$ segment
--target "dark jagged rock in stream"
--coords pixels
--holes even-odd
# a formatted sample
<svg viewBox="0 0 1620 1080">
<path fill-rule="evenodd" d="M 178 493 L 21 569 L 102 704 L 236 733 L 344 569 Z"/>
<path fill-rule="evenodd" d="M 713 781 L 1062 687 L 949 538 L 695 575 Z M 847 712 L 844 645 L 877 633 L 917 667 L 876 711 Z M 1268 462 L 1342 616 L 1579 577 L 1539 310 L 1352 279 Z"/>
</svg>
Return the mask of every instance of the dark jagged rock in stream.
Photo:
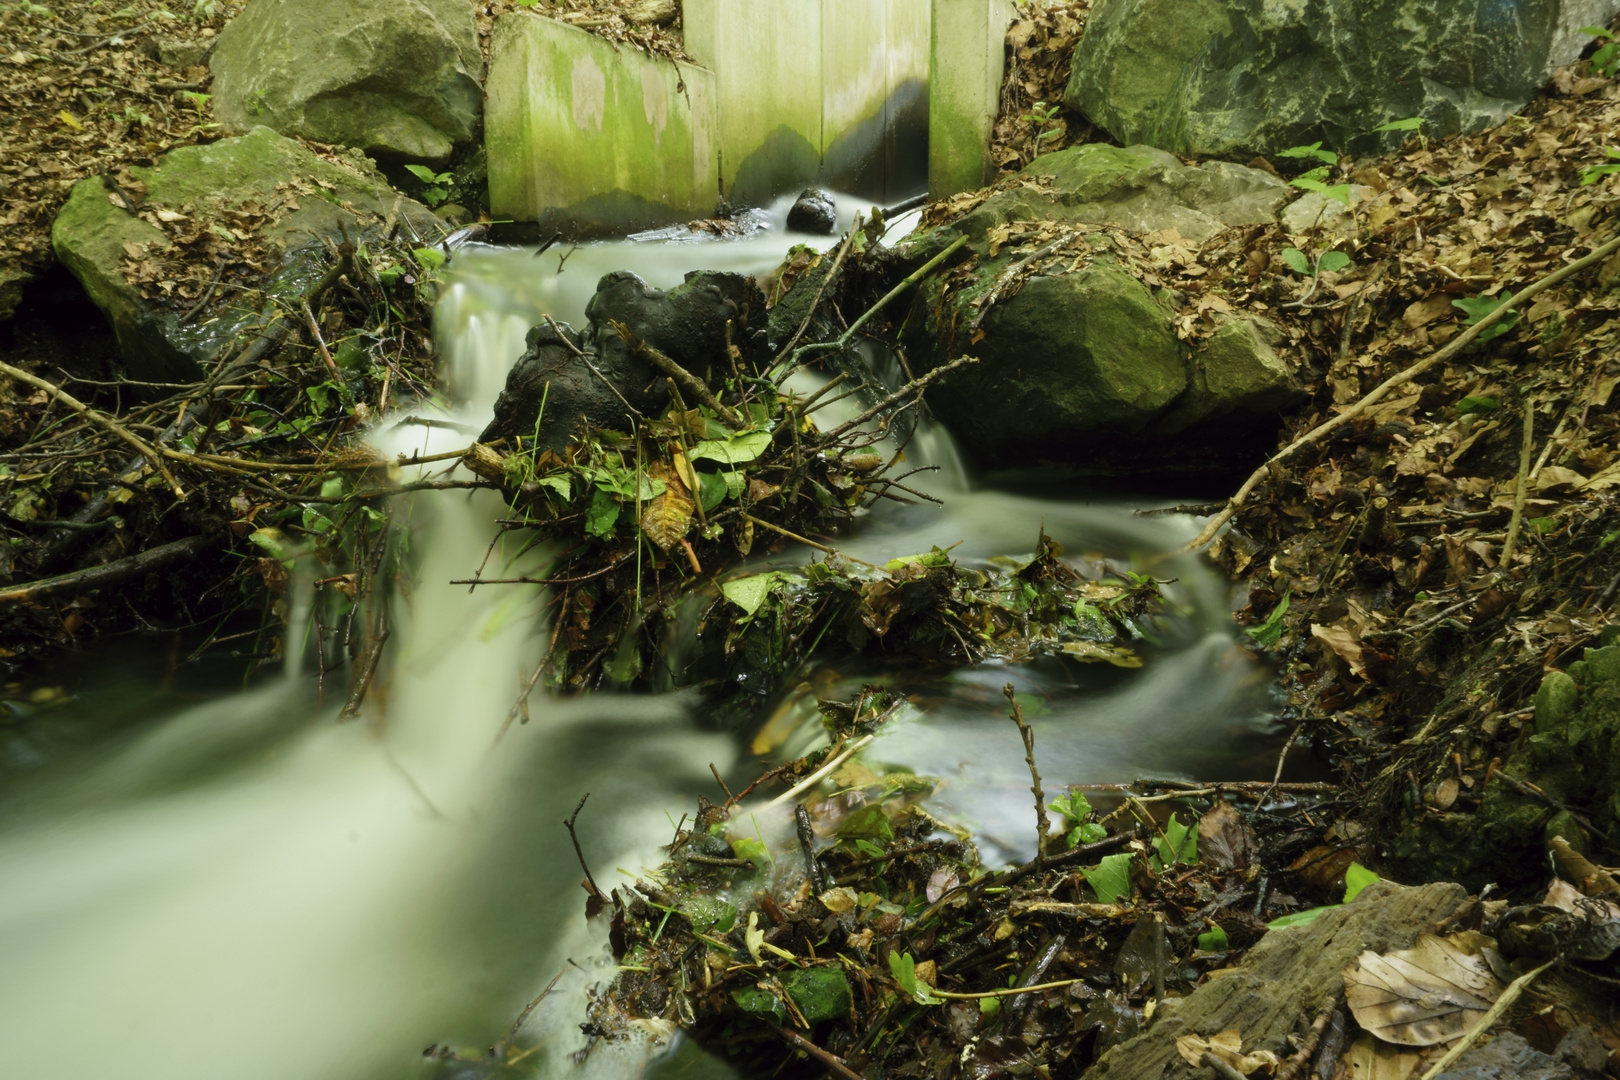
<svg viewBox="0 0 1620 1080">
<path fill-rule="evenodd" d="M 1477 131 L 1502 123 L 1542 89 L 1553 69 L 1574 62 L 1590 39 L 1579 28 L 1606 22 L 1620 9 L 1620 0 L 1322 0 L 1285 4 L 1256 0 L 1097 0 L 1076 53 L 1064 101 L 1124 143 L 1141 142 L 1186 154 L 1247 157 L 1319 141 L 1336 150 L 1362 153 L 1394 149 L 1410 132 L 1372 132 L 1386 122 L 1420 117 L 1430 138 Z"/>
<path fill-rule="evenodd" d="M 1291 194 L 1284 182 L 1259 170 L 1217 162 L 1191 167 L 1153 148 L 1086 145 L 1044 156 L 955 222 L 910 241 L 919 256 L 936 251 L 960 234 L 979 258 L 971 273 L 933 277 L 918 291 L 904 337 L 918 370 L 931 369 L 967 353 L 981 361 L 958 372 L 928 395 L 933 411 L 981 461 L 999 466 L 1039 459 L 1074 464 L 1101 476 L 1155 472 L 1206 474 L 1271 447 L 1281 410 L 1304 399 L 1292 366 L 1278 350 L 1284 341 L 1269 321 L 1232 312 L 1205 341 L 1180 342 L 1173 323 L 1181 302 L 1178 295 L 1145 282 L 1109 231 L 1110 226 L 1149 236 L 1148 244 L 1200 244 L 1227 227 L 1271 222 Z"/>
<path fill-rule="evenodd" d="M 1517 1033 L 1509 1032 L 1499 1035 L 1487 1044 L 1469 1050 L 1434 1080 L 1581 1080 L 1602 1075 L 1607 1059 L 1607 1049 L 1590 1028 L 1582 1027 L 1570 1031 L 1550 1054 L 1539 1052 Z"/>
<path fill-rule="evenodd" d="M 771 356 L 765 341 L 765 298 L 753 278 L 732 272 L 689 273 L 682 285 L 668 291 L 653 288 L 632 272 L 614 272 L 603 277 L 585 311 L 590 325 L 583 331 L 541 324 L 529 331 L 526 352 L 513 368 L 495 407 L 494 419 L 479 438 L 484 443 L 503 437 L 511 443 L 532 437 L 539 417 L 538 446 L 561 453 L 583 420 L 595 428 L 628 431 L 633 418 L 626 405 L 647 416 L 661 414 L 671 399 L 665 375 L 647 358 L 629 347 L 611 324 L 625 324 L 634 335 L 713 387 L 732 375 L 726 349 L 735 347 L 740 370 L 762 369 Z"/>
<path fill-rule="evenodd" d="M 789 231 L 829 236 L 834 231 L 837 221 L 836 206 L 828 193 L 812 188 L 802 192 L 789 211 L 785 224 Z"/>
</svg>

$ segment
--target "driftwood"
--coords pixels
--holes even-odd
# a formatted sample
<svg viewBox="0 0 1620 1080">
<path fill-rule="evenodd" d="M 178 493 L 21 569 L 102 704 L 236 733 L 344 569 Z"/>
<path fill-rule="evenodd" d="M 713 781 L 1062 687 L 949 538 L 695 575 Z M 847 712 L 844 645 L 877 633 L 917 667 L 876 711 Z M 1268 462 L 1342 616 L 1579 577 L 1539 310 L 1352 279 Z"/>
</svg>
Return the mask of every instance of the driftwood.
<svg viewBox="0 0 1620 1080">
<path fill-rule="evenodd" d="M 117 583 L 193 556 L 218 545 L 221 539 L 217 536 L 200 535 L 166 544 L 105 564 L 49 578 L 34 581 L 0 591 L 0 607 L 29 602 L 36 602 L 71 595 Z"/>
</svg>

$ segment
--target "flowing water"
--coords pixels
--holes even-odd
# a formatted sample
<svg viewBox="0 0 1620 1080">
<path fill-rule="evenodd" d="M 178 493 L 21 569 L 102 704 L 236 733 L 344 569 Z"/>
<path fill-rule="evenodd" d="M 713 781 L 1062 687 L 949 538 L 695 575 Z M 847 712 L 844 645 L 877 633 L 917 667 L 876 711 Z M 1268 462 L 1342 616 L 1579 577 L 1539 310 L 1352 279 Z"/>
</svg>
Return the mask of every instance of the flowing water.
<svg viewBox="0 0 1620 1080">
<path fill-rule="evenodd" d="M 874 660 L 829 659 L 760 710 L 763 727 L 740 736 L 708 730 L 695 697 L 596 695 L 582 701 L 533 700 L 531 721 L 495 738 L 539 649 L 533 587 L 466 589 L 445 584 L 478 565 L 502 506 L 488 494 L 421 493 L 398 502 L 420 567 L 398 604 L 390 677 L 373 689 L 373 721 L 341 725 L 295 660 L 287 674 L 242 691 L 222 669 L 177 665 L 168 644 L 111 646 L 58 664 L 68 702 L 0 722 L 0 1042 L 8 1076 L 345 1079 L 485 1073 L 480 1067 L 423 1063 L 421 1049 L 434 1041 L 478 1049 L 495 1043 L 526 1002 L 559 971 L 568 973 L 511 1044 L 524 1069 L 545 1077 L 572 1071 L 587 985 L 610 978 L 603 934 L 585 924 L 578 865 L 560 820 L 590 791 L 579 825 L 587 859 L 603 882 L 659 862 L 658 848 L 699 793 L 717 797 L 711 763 L 736 787 L 758 772 L 756 753 L 799 753 L 813 744 L 812 699 L 875 680 L 916 692 L 917 707 L 867 754 L 943 780 L 931 809 L 972 826 L 989 861 L 1026 854 L 1033 831 L 1021 746 L 1000 708 L 1000 685 L 1012 680 L 1028 698 L 1047 785 L 1179 776 L 1230 779 L 1268 774 L 1277 751 L 1267 675 L 1234 647 L 1224 584 L 1196 561 L 1171 554 L 1193 531 L 1188 518 L 1134 516 L 1132 503 L 1024 483 L 1016 490 L 978 485 L 941 431 L 924 430 L 909 453 L 942 466 L 925 484 L 946 506 L 885 506 L 839 540 L 847 552 L 874 562 L 940 545 L 965 562 L 1030 551 L 1042 526 L 1074 556 L 1153 570 L 1183 613 L 1140 671 L 1087 667 L 1064 660 L 974 667 L 924 683 Z M 463 247 L 439 311 L 439 342 L 458 403 L 441 418 L 480 429 L 529 328 L 545 313 L 576 324 L 600 274 L 626 268 L 665 288 L 693 268 L 768 271 L 796 239 L 781 232 L 782 205 L 750 239 L 688 243 L 665 236 L 545 252 Z M 687 1045 L 656 1061 L 652 1030 L 646 1043 L 595 1047 L 582 1075 L 731 1075 Z M 452 429 L 399 424 L 376 434 L 382 449 L 449 450 L 466 441 Z"/>
</svg>

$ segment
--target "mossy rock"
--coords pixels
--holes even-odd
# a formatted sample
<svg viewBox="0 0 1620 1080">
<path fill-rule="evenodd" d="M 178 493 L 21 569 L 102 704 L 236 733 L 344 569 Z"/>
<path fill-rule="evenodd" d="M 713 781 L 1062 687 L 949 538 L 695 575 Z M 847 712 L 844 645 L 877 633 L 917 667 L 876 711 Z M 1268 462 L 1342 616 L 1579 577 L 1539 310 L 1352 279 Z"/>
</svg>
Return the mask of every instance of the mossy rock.
<svg viewBox="0 0 1620 1080">
<path fill-rule="evenodd" d="M 173 150 L 150 168 L 132 167 L 129 173 L 147 188 L 135 214 L 118 205 L 100 175 L 77 182 L 52 226 L 52 244 L 58 258 L 75 275 L 112 324 L 129 376 L 150 381 L 184 381 L 198 378 L 204 366 L 254 318 L 269 299 L 296 296 L 321 272 L 319 253 L 298 257 L 326 239 L 341 240 L 344 229 L 355 242 L 376 232 L 399 198 L 366 157 L 355 154 L 338 164 L 319 158 L 302 144 L 261 126 L 244 136 Z M 270 212 L 257 237 L 279 258 L 280 268 L 264 286 L 265 297 L 245 296 L 217 317 L 185 324 L 177 311 L 148 302 L 124 273 L 125 258 L 138 251 L 160 258 L 176 250 L 159 212 L 182 214 L 184 229 L 209 228 L 225 213 L 250 203 Z M 411 200 L 402 200 L 398 212 L 419 235 L 431 239 L 442 235 L 442 226 L 426 208 Z"/>
<path fill-rule="evenodd" d="M 1610 836 L 1620 833 L 1620 646 L 1592 649 L 1567 672 L 1547 672 L 1536 695 L 1536 730 L 1503 762 L 1502 771 L 1519 781 L 1537 786 L 1552 802 L 1571 809 Z M 1539 884 L 1545 877 L 1545 846 L 1552 834 L 1562 835 L 1579 849 L 1591 843 L 1574 815 L 1496 778 L 1481 795 L 1477 812 L 1438 814 L 1418 808 L 1410 812 L 1387 853 L 1397 874 L 1458 881 L 1475 890 L 1492 881 L 1502 887 Z"/>
</svg>

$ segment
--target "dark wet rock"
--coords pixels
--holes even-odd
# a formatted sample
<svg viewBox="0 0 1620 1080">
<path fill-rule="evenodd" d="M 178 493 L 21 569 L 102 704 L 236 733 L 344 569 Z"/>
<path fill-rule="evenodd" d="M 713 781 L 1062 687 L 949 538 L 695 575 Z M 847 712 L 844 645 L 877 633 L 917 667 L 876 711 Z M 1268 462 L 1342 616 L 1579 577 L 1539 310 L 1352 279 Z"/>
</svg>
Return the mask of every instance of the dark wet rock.
<svg viewBox="0 0 1620 1080">
<path fill-rule="evenodd" d="M 1519 1035 L 1508 1031 L 1484 1045 L 1474 1047 L 1462 1054 L 1452 1066 L 1437 1076 L 1435 1080 L 1582 1080 L 1600 1075 L 1607 1059 L 1606 1049 L 1589 1028 L 1580 1027 L 1567 1034 L 1552 1054 L 1541 1053 Z"/>
<path fill-rule="evenodd" d="M 52 248 L 111 322 L 129 376 L 144 381 L 183 381 L 199 377 L 203 365 L 258 314 L 263 297 L 247 297 L 246 302 L 189 323 L 180 318 L 185 312 L 147 300 L 125 274 L 125 262 L 133 257 L 162 258 L 173 249 L 173 242 L 160 213 L 180 214 L 171 227 L 188 230 L 203 228 L 244 207 L 273 208 L 258 237 L 283 263 L 264 290 L 273 298 L 285 299 L 301 292 L 326 258 L 324 242 L 361 241 L 376 234 L 393 211 L 425 238 L 441 235 L 438 219 L 413 199 L 396 203 L 397 195 L 366 157 L 355 153 L 340 165 L 318 158 L 301 143 L 261 126 L 246 135 L 170 151 L 151 168 L 131 167 L 130 174 L 146 188 L 136 214 L 113 202 L 113 193 L 99 175 L 76 183 L 52 227 Z M 331 198 L 306 194 L 322 188 Z"/>
<path fill-rule="evenodd" d="M 1088 1080 L 1156 1080 L 1163 1076 L 1188 1074 L 1174 1043 L 1178 1036 L 1191 1033 L 1207 1037 L 1231 1029 L 1241 1030 L 1245 1047 L 1268 1047 L 1288 1053 L 1285 1040 L 1343 991 L 1342 971 L 1366 949 L 1381 953 L 1411 947 L 1421 933 L 1431 931 L 1464 903 L 1467 895 L 1460 886 L 1443 882 L 1411 889 L 1380 881 L 1364 890 L 1353 903 L 1328 910 L 1309 923 L 1267 933 L 1232 972 L 1203 984 L 1184 999 L 1169 998 L 1146 1032 L 1110 1049 L 1087 1073 Z"/>
<path fill-rule="evenodd" d="M 661 415 L 671 400 L 665 376 L 645 357 L 632 351 L 612 326 L 615 321 L 713 387 L 732 377 L 727 343 L 738 349 L 737 365 L 745 372 L 762 369 L 771 356 L 765 342 L 765 299 L 752 277 L 728 272 L 694 272 L 679 286 L 667 291 L 653 288 L 632 272 L 605 274 L 585 311 L 590 325 L 581 333 L 559 323 L 560 334 L 545 323 L 530 330 L 527 350 L 512 370 L 481 440 L 531 438 L 544 400 L 539 436 L 539 447 L 561 452 L 584 420 L 594 427 L 628 432 L 632 416 L 626 404 L 647 416 Z"/>
<path fill-rule="evenodd" d="M 447 161 L 454 145 L 470 142 L 477 134 L 482 108 L 483 64 L 472 7 L 459 0 L 257 0 L 226 26 L 210 58 L 214 114 L 230 131 L 241 132 L 261 123 L 286 134 L 360 148 L 369 154 L 432 162 Z"/>
<path fill-rule="evenodd" d="M 816 189 L 805 189 L 787 214 L 786 226 L 789 231 L 829 236 L 836 229 L 837 217 L 835 205 L 829 193 Z"/>
<path fill-rule="evenodd" d="M 1561 835 L 1579 850 L 1591 842 L 1573 816 L 1549 805 L 1549 801 L 1571 808 L 1609 836 L 1620 834 L 1620 642 L 1620 624 L 1605 628 L 1602 647 L 1590 649 L 1565 672 L 1547 672 L 1537 695 L 1534 730 L 1504 762 L 1500 771 L 1513 780 L 1534 785 L 1548 796 L 1546 801 L 1497 778 L 1480 794 L 1477 811 L 1438 813 L 1424 806 L 1412 806 L 1389 852 L 1393 871 L 1452 877 L 1474 888 L 1493 882 L 1505 888 L 1544 882 L 1546 844 L 1552 835 Z"/>
<path fill-rule="evenodd" d="M 1477 131 L 1503 122 L 1542 89 L 1553 69 L 1574 61 L 1590 39 L 1579 28 L 1607 22 L 1620 8 L 1620 0 L 1317 0 L 1283 4 L 1267 0 L 1097 0 L 1075 55 L 1065 101 L 1125 144 L 1139 142 L 1182 153 L 1246 157 L 1319 141 L 1340 152 L 1368 153 L 1394 148 L 1407 133 L 1372 134 L 1371 129 L 1392 120 L 1421 117 L 1430 138 Z"/>
</svg>

